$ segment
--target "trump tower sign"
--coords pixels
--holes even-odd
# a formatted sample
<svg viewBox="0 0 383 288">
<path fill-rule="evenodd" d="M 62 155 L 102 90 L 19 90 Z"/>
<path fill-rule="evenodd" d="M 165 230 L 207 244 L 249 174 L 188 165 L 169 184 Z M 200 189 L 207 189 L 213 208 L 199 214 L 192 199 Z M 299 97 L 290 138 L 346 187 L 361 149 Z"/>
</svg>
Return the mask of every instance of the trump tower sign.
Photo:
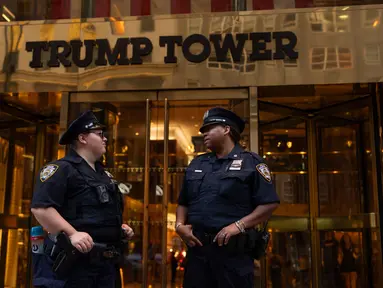
<svg viewBox="0 0 383 288">
<path fill-rule="evenodd" d="M 214 50 L 218 62 L 224 62 L 230 53 L 234 62 L 240 62 L 243 50 L 247 41 L 250 41 L 252 47 L 250 57 L 250 61 L 270 60 L 287 59 L 285 58 L 298 59 L 298 53 L 294 50 L 297 43 L 297 37 L 293 32 L 288 31 L 274 32 L 238 33 L 234 36 L 231 34 L 225 34 L 224 38 L 221 34 L 212 34 L 207 37 L 200 34 L 194 34 L 183 39 L 183 36 L 159 36 L 159 46 L 167 50 L 164 59 L 164 63 L 177 63 L 177 59 L 175 51 L 177 46 L 181 48 L 183 57 L 189 62 L 200 63 L 206 60 Z M 39 68 L 46 64 L 49 67 L 60 67 L 60 65 L 67 67 L 74 65 L 78 67 L 88 67 L 94 60 L 94 65 L 98 66 L 115 65 L 136 65 L 144 63 L 142 58 L 151 54 L 153 50 L 153 43 L 149 38 L 143 37 L 134 37 L 130 38 L 118 38 L 114 47 L 110 46 L 108 39 L 60 41 L 38 41 L 26 42 L 26 50 L 31 53 L 32 59 L 29 63 L 30 68 Z M 191 48 L 194 45 L 199 45 L 203 48 L 196 55 Z M 49 57 L 44 64 L 42 61 L 42 55 L 43 51 L 49 52 Z M 268 48 L 268 43 L 274 44 L 274 51 Z M 81 57 L 81 50 L 83 46 L 85 50 L 84 57 Z M 128 57 L 128 52 L 131 48 L 131 58 Z M 94 47 L 98 47 L 97 51 Z"/>
</svg>

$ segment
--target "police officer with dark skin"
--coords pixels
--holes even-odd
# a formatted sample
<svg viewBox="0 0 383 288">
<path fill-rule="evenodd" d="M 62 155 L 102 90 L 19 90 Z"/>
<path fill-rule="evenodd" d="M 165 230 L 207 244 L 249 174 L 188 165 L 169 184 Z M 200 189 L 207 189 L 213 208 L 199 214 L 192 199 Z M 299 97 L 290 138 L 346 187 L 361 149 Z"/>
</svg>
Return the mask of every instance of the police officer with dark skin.
<svg viewBox="0 0 383 288">
<path fill-rule="evenodd" d="M 104 135 L 102 125 L 91 111 L 87 111 L 71 123 L 67 130 L 60 138 L 59 145 L 70 145 L 70 150 L 66 157 L 45 165 L 41 170 L 38 176 L 30 210 L 43 228 L 53 235 L 63 232 L 68 235 L 71 243 L 80 253 L 80 257 L 66 279 L 59 279 L 52 269 L 53 260 L 49 251 L 42 255 L 33 255 L 34 272 L 33 283 L 34 287 L 82 287 L 100 287 L 104 288 L 115 287 L 115 282 L 118 278 L 116 264 L 102 257 L 95 259 L 91 258 L 94 243 L 114 244 L 118 245 L 124 237 L 130 239 L 134 234 L 132 229 L 127 225 L 122 223 L 122 211 L 123 207 L 122 196 L 118 189 L 118 183 L 109 172 L 105 171 L 99 160 L 106 151 L 106 145 L 107 139 Z M 48 236 L 45 245 L 52 247 Z"/>
<path fill-rule="evenodd" d="M 200 130 L 204 137 L 204 143 L 212 152 L 198 156 L 190 164 L 186 170 L 183 186 L 180 192 L 176 214 L 176 231 L 186 244 L 188 248 L 183 287 L 188 288 L 233 288 L 247 288 L 254 287 L 254 260 L 246 251 L 246 232 L 268 220 L 279 204 L 279 200 L 272 183 L 270 171 L 260 156 L 254 153 L 245 151 L 239 146 L 238 142 L 245 126 L 245 122 L 233 112 L 216 106 L 205 113 L 203 124 Z"/>
</svg>

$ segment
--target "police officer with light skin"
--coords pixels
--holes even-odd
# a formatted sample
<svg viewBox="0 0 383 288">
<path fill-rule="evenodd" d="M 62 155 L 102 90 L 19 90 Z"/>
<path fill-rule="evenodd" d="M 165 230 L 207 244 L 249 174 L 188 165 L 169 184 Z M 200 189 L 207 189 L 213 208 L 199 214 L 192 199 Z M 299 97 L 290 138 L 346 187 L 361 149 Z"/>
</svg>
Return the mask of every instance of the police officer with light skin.
<svg viewBox="0 0 383 288">
<path fill-rule="evenodd" d="M 188 246 L 184 283 L 183 287 L 188 288 L 196 287 L 201 288 L 224 288 L 228 287 L 247 288 L 254 287 L 254 259 L 246 252 L 248 243 L 247 239 L 248 231 L 258 225 L 268 220 L 279 204 L 279 199 L 273 186 L 269 169 L 260 156 L 254 153 L 245 151 L 239 146 L 238 141 L 246 123 L 233 112 L 216 106 L 205 113 L 203 124 L 200 130 L 204 137 L 204 143 L 212 152 L 198 156 L 190 164 L 186 170 L 183 186 L 180 192 L 176 214 L 176 230 L 179 235 Z"/>
<path fill-rule="evenodd" d="M 68 235 L 71 243 L 81 254 L 77 264 L 71 271 L 67 279 L 59 279 L 52 269 L 53 260 L 51 256 L 53 243 L 47 236 L 46 246 L 52 249 L 41 255 L 33 255 L 34 272 L 33 283 L 34 287 L 115 287 L 115 282 L 118 278 L 116 264 L 106 259 L 91 259 L 92 249 L 95 242 L 107 244 L 121 244 L 121 238 L 131 238 L 134 234 L 132 228 L 122 222 L 123 200 L 118 188 L 118 183 L 111 174 L 105 171 L 99 160 L 106 151 L 106 145 L 107 139 L 104 135 L 102 126 L 91 111 L 87 111 L 70 124 L 67 130 L 58 141 L 60 145 L 70 145 L 71 148 L 67 156 L 44 166 L 39 173 L 31 205 L 31 210 L 36 219 L 47 231 L 53 235 L 63 232 Z"/>
</svg>

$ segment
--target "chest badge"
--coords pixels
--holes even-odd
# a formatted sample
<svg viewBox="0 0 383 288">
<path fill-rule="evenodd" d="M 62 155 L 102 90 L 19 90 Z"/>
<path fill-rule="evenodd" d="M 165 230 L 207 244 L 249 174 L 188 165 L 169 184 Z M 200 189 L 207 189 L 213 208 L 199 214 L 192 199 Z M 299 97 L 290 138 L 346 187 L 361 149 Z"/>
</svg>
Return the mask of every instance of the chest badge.
<svg viewBox="0 0 383 288">
<path fill-rule="evenodd" d="M 47 180 L 53 175 L 55 174 L 59 167 L 59 166 L 54 164 L 50 164 L 43 168 L 43 169 L 40 173 L 40 180 L 41 182 L 45 182 Z"/>
<path fill-rule="evenodd" d="M 242 165 L 242 161 L 244 160 L 240 159 L 238 160 L 233 160 L 233 163 L 232 161 L 230 168 L 229 166 L 229 170 L 241 170 Z"/>
<path fill-rule="evenodd" d="M 121 194 L 125 194 L 125 195 L 129 194 L 131 189 L 132 189 L 132 184 L 128 183 L 124 184 L 126 183 L 119 183 L 118 186 L 119 190 Z"/>
<path fill-rule="evenodd" d="M 269 169 L 267 165 L 263 163 L 259 164 L 256 167 L 257 170 L 261 175 L 267 182 L 271 182 L 271 174 Z"/>
</svg>

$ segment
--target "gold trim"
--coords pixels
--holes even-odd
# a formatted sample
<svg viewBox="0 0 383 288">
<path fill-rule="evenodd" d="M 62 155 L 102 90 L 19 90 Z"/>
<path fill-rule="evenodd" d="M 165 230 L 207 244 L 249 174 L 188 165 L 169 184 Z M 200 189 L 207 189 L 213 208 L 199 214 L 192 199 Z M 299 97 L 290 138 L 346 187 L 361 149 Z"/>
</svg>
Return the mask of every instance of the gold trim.
<svg viewBox="0 0 383 288">
<path fill-rule="evenodd" d="M 167 219 L 168 213 L 168 153 L 169 125 L 169 109 L 168 100 L 169 99 L 165 98 L 164 109 L 164 153 L 163 180 L 163 184 L 164 190 L 163 188 L 162 207 L 162 244 L 162 255 L 167 255 L 167 236 L 168 228 L 165 223 L 168 223 Z M 162 277 L 161 280 L 163 288 L 167 288 L 167 257 L 162 257 L 161 262 Z"/>
<path fill-rule="evenodd" d="M 258 98 L 257 91 L 258 93 L 257 87 L 249 87 L 249 99 L 250 113 L 249 117 L 250 121 L 249 120 L 250 128 L 250 149 L 252 152 L 259 153 L 259 134 L 258 103 Z"/>
<path fill-rule="evenodd" d="M 309 227 L 309 218 L 305 217 L 273 217 L 269 220 L 268 224 L 269 232 L 299 232 L 308 231 Z"/>
<path fill-rule="evenodd" d="M 342 217 L 337 216 L 327 217 L 322 217 L 315 219 L 317 230 L 336 230 L 359 229 L 367 228 L 371 229 L 378 228 L 377 215 L 374 213 L 369 213 L 365 214 L 353 215 L 349 217 L 346 216 Z"/>
<path fill-rule="evenodd" d="M 248 88 L 236 88 L 232 89 L 197 89 L 196 90 L 192 89 L 185 90 L 163 91 L 159 91 L 158 96 L 159 101 L 167 99 L 170 100 L 212 100 L 231 99 L 229 100 L 238 99 L 248 99 Z"/>
<path fill-rule="evenodd" d="M 145 157 L 145 166 L 144 189 L 144 217 L 143 240 L 143 272 L 142 287 L 144 288 L 148 287 L 148 255 L 149 233 L 149 229 L 148 231 L 149 223 L 149 209 L 148 211 L 149 203 L 149 189 L 150 181 L 149 177 L 150 177 L 149 171 L 150 161 L 150 121 L 151 115 L 150 104 L 150 100 L 146 98 L 146 133 L 145 138 L 146 136 Z"/>
<path fill-rule="evenodd" d="M 318 193 L 318 187 L 317 152 L 317 144 L 316 125 L 314 120 L 311 119 L 307 121 L 308 154 L 308 174 L 309 186 L 310 220 L 311 242 L 311 249 L 313 265 L 312 279 L 311 283 L 311 287 L 315 288 L 319 287 L 320 277 L 320 269 L 321 265 L 320 258 L 320 237 L 319 233 L 316 228 L 316 223 L 314 219 L 319 216 Z"/>
</svg>

